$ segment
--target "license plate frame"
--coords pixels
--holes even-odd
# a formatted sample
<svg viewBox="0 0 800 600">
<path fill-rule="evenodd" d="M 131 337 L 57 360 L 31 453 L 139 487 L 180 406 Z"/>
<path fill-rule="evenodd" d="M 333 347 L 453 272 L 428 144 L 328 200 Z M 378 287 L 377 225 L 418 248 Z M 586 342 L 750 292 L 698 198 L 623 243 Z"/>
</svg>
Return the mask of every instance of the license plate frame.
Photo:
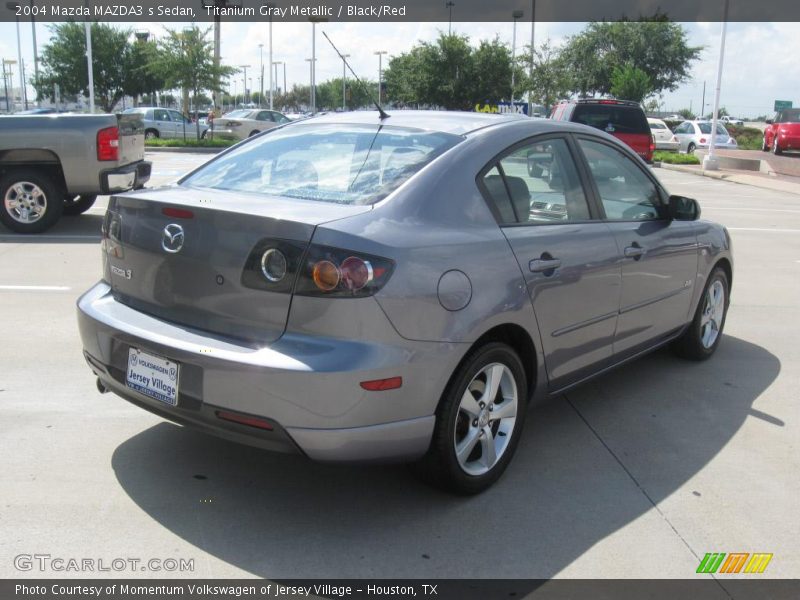
<svg viewBox="0 0 800 600">
<path fill-rule="evenodd" d="M 127 387 L 136 391 L 141 394 L 175 408 L 178 403 L 180 363 L 134 347 L 129 347 L 125 383 Z"/>
</svg>

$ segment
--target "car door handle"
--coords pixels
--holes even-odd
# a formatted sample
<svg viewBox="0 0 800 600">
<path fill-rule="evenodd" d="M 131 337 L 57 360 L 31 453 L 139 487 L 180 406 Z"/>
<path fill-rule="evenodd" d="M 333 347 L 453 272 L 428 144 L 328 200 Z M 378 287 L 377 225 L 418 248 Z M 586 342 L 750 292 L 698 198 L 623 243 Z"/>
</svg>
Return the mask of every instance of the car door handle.
<svg viewBox="0 0 800 600">
<path fill-rule="evenodd" d="M 529 262 L 529 268 L 531 272 L 538 273 L 555 270 L 561 266 L 561 260 L 557 258 L 551 258 L 547 259 L 534 259 Z"/>
<path fill-rule="evenodd" d="M 624 254 L 626 258 L 633 258 L 638 261 L 647 251 L 639 245 L 639 244 L 635 242 L 630 246 L 626 247 L 624 250 Z"/>
</svg>

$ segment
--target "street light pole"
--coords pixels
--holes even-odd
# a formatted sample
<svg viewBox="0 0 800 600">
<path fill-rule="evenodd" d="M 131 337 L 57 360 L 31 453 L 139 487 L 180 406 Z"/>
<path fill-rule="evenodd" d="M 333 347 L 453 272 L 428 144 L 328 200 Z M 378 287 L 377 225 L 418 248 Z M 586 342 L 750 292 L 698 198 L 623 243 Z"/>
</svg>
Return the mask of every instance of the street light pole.
<svg viewBox="0 0 800 600">
<path fill-rule="evenodd" d="M 272 64 L 273 60 L 273 42 L 272 25 L 273 21 L 272 16 L 272 12 L 270 9 L 269 24 L 269 63 Z M 272 74 L 272 69 L 270 69 L 269 92 L 269 109 L 273 110 L 274 97 L 273 96 L 273 90 L 274 86 Z M 272 5 L 269 6 L 272 8 Z"/>
<path fill-rule="evenodd" d="M 274 84 L 275 92 L 277 95 L 277 91 L 278 85 L 277 85 L 279 77 L 278 76 L 278 65 L 284 64 L 283 61 L 275 61 L 271 63 L 273 64 L 272 68 L 274 72 Z M 285 95 L 285 90 L 283 92 Z"/>
<path fill-rule="evenodd" d="M 449 10 L 448 34 L 448 36 L 451 35 L 452 27 L 452 10 L 455 5 L 455 4 L 452 0 L 448 0 L 445 4 L 445 5 Z"/>
<path fill-rule="evenodd" d="M 264 81 L 263 53 L 263 48 L 264 44 L 260 42 L 259 46 L 260 54 L 260 82 L 259 101 L 258 105 L 260 109 L 262 102 L 264 87 L 263 85 Z"/>
<path fill-rule="evenodd" d="M 516 32 L 517 20 L 523 17 L 523 10 L 516 10 L 512 12 L 513 25 L 512 44 L 511 75 L 511 99 L 512 106 L 514 101 L 515 77 L 515 63 L 516 41 Z"/>
<path fill-rule="evenodd" d="M 34 76 L 36 81 L 38 82 L 39 73 L 38 66 L 38 53 L 34 10 L 31 11 L 32 44 L 33 48 L 34 66 Z M 36 99 L 37 106 L 41 106 L 41 101 L 37 90 Z M 30 2 L 31 10 L 34 6 L 34 0 L 29 0 Z"/>
<path fill-rule="evenodd" d="M 375 51 L 373 54 L 377 55 L 379 60 L 378 83 L 378 104 L 381 105 L 381 100 L 382 66 L 382 55 L 387 54 L 387 51 L 383 50 Z"/>
<path fill-rule="evenodd" d="M 93 74 L 92 42 L 91 37 L 91 25 L 87 19 L 85 22 L 86 48 L 87 65 L 88 75 L 89 97 L 89 104 L 90 112 L 94 114 L 95 108 L 94 83 Z"/>
<path fill-rule="evenodd" d="M 343 67 L 342 90 L 342 110 L 345 111 L 346 109 L 346 63 L 345 59 L 350 57 L 350 54 L 342 54 L 343 63 Z"/>
<path fill-rule="evenodd" d="M 243 89 L 244 87 L 243 96 L 243 103 L 246 104 L 248 103 L 248 98 L 247 75 L 247 69 L 250 68 L 250 65 L 239 65 L 239 68 L 243 69 Z"/>
<path fill-rule="evenodd" d="M 315 100 L 313 83 L 314 77 L 314 70 L 313 65 L 317 58 L 306 58 L 305 61 L 309 62 L 310 68 L 310 84 L 309 101 L 312 114 L 314 111 L 314 104 Z"/>
<path fill-rule="evenodd" d="M 16 16 L 16 28 L 18 52 L 19 75 L 20 79 L 20 100 L 26 110 L 28 108 L 25 88 L 24 73 L 21 51 L 21 44 L 20 31 L 19 16 Z M 8 2 L 6 5 L 9 10 L 17 11 L 17 2 Z"/>
<path fill-rule="evenodd" d="M 531 37 L 530 42 L 531 58 L 529 66 L 529 77 L 532 83 L 533 79 L 535 48 L 534 44 L 535 32 L 535 16 L 536 0 L 532 0 L 531 25 Z M 528 97 L 528 117 L 533 117 L 532 91 L 529 90 Z"/>
<path fill-rule="evenodd" d="M 719 170 L 719 162 L 715 154 L 715 144 L 716 132 L 718 124 L 718 115 L 721 86 L 727 25 L 729 4 L 729 0 L 725 0 L 723 17 L 721 35 L 720 50 L 714 104 L 708 155 L 703 159 L 703 170 Z"/>
</svg>

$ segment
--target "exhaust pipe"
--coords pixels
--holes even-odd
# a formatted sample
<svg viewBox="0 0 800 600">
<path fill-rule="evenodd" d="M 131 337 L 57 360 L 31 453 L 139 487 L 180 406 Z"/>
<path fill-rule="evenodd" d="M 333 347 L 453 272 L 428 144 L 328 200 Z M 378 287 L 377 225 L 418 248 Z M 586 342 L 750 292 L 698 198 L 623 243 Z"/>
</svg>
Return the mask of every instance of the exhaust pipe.
<svg viewBox="0 0 800 600">
<path fill-rule="evenodd" d="M 102 394 L 109 392 L 109 390 L 102 382 L 99 377 L 96 380 L 96 386 L 99 392 Z"/>
</svg>

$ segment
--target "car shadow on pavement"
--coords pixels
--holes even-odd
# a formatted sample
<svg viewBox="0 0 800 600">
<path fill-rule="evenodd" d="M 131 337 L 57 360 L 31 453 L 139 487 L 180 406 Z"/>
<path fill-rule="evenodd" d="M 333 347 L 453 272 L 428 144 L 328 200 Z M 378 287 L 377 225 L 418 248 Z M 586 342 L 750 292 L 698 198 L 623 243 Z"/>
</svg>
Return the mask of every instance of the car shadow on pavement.
<svg viewBox="0 0 800 600">
<path fill-rule="evenodd" d="M 455 497 L 424 486 L 403 466 L 335 466 L 312 463 L 304 458 L 270 453 L 224 441 L 167 423 L 151 427 L 121 444 L 113 454 L 112 465 L 121 487 L 142 510 L 171 532 L 213 556 L 253 574 L 273 578 L 308 577 L 439 577 L 544 578 L 554 576 L 596 543 L 642 516 L 692 478 L 728 444 L 747 418 L 763 418 L 772 426 L 783 426 L 781 421 L 750 408 L 781 372 L 779 359 L 762 347 L 727 335 L 713 358 L 703 363 L 684 362 L 663 349 L 531 410 L 518 452 L 507 473 L 495 486 L 477 497 Z"/>
<path fill-rule="evenodd" d="M 17 234 L 0 224 L 0 243 L 85 243 L 92 244 L 99 243 L 101 239 L 101 227 L 105 215 L 93 212 L 75 216 L 64 216 L 51 228 L 41 234 Z"/>
</svg>

